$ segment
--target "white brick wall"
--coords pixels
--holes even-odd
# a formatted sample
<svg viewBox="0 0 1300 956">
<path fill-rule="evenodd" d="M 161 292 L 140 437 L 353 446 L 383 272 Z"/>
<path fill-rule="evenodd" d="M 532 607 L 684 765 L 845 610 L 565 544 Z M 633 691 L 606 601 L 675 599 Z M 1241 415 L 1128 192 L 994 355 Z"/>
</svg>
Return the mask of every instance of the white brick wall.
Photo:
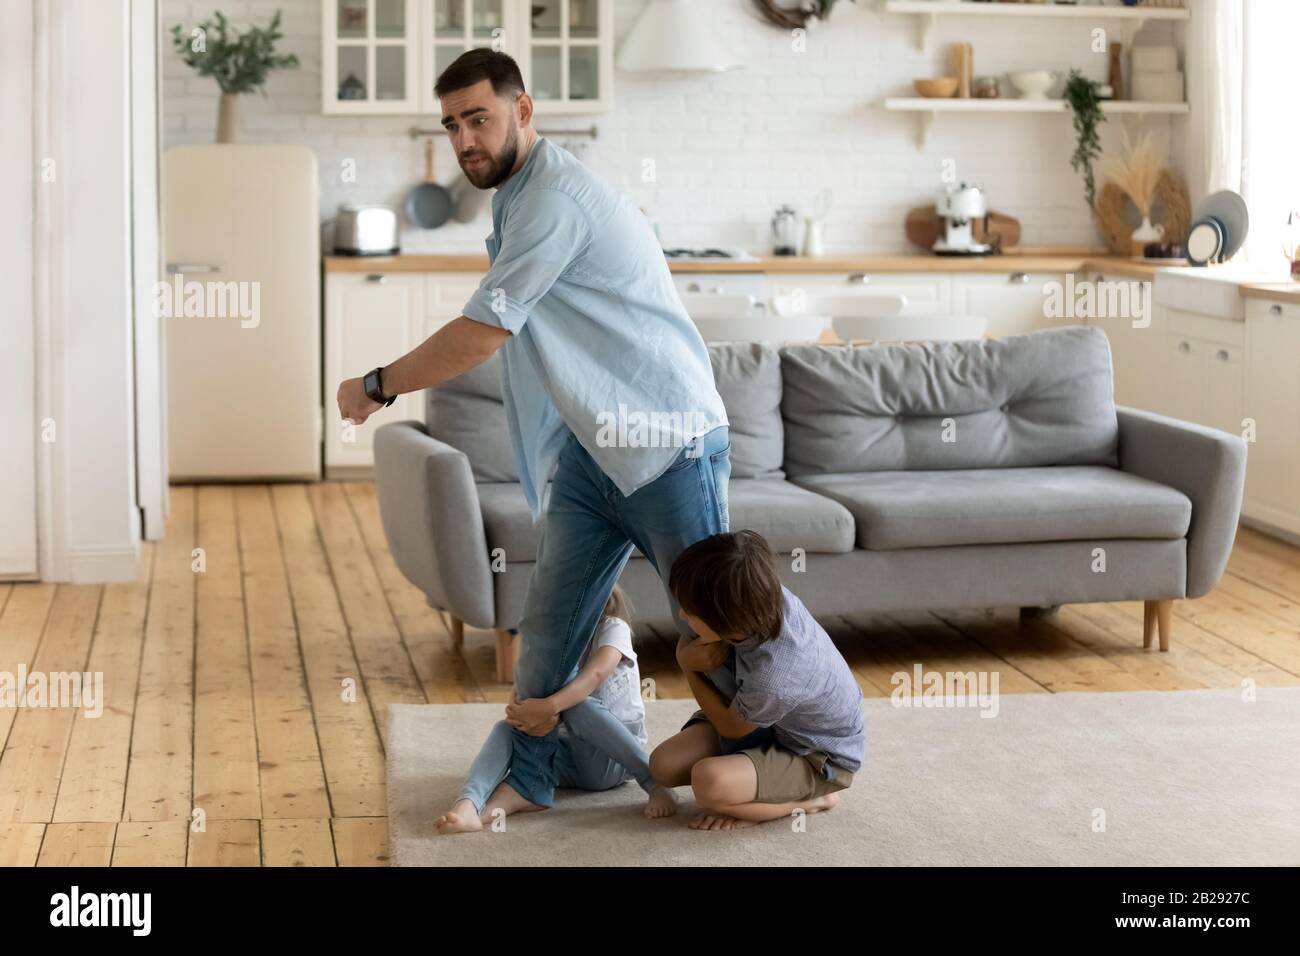
<svg viewBox="0 0 1300 956">
<path fill-rule="evenodd" d="M 945 158 L 955 159 L 959 178 L 983 184 L 994 209 L 1021 219 L 1026 246 L 1099 244 L 1082 197 L 1082 180 L 1068 167 L 1074 135 L 1067 115 L 938 116 L 926 149 L 917 150 L 913 116 L 887 112 L 877 104 L 887 95 L 910 95 L 913 77 L 947 74 L 947 43 L 963 40 L 974 44 L 976 74 L 1005 74 L 1008 70 L 1081 67 L 1093 79 L 1105 79 L 1106 57 L 1090 52 L 1092 21 L 1009 22 L 956 19 L 939 23 L 924 54 L 916 49 L 914 19 L 880 12 L 875 0 L 841 0 L 830 20 L 809 32 L 806 53 L 793 53 L 789 37 L 759 20 L 748 0 L 700 0 L 701 26 L 721 36 L 745 68 L 713 77 L 646 77 L 615 71 L 615 110 L 596 117 L 599 139 L 554 137 L 628 194 L 659 223 L 666 245 L 726 244 L 767 253 L 770 215 L 783 202 L 807 213 L 819 188 L 833 189 L 834 201 L 825 229 L 828 252 L 887 252 L 908 250 L 902 225 L 907 209 L 930 202 Z M 322 218 L 332 217 L 340 202 L 385 202 L 399 206 L 406 189 L 422 176 L 422 149 L 405 135 L 415 117 L 327 117 L 320 114 L 320 2 L 312 0 L 163 0 L 164 30 L 179 21 L 191 26 L 219 8 L 239 24 L 251 17 L 261 22 L 283 9 L 281 50 L 298 54 L 300 69 L 272 74 L 265 99 L 255 95 L 241 99 L 243 139 L 250 142 L 305 142 L 316 151 L 322 175 Z M 172 52 L 168 35 L 163 55 L 164 145 L 213 141 L 218 87 L 197 76 Z M 402 232 L 405 252 L 480 252 L 491 227 L 486 210 L 476 222 Z M 617 36 L 623 37 L 646 0 L 615 0 Z M 449 185 L 458 170 L 445 140 L 439 140 L 436 164 L 440 181 Z M 539 122 L 544 129 L 591 126 L 593 117 L 562 117 Z M 1152 42 L 1172 38 L 1170 27 L 1153 24 L 1141 37 Z M 347 158 L 357 163 L 357 183 L 340 183 L 340 167 Z M 654 157 L 658 183 L 641 183 L 642 162 Z M 1117 141 L 1117 127 L 1103 134 L 1108 147 Z M 436 117 L 422 117 L 421 125 L 436 125 Z"/>
</svg>

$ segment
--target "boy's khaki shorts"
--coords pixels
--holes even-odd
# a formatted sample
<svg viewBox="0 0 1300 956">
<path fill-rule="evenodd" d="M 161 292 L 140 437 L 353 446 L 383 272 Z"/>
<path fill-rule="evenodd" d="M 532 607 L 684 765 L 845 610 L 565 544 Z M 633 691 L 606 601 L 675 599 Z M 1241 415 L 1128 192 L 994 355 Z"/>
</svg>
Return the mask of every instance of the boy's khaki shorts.
<svg viewBox="0 0 1300 956">
<path fill-rule="evenodd" d="M 740 753 L 748 757 L 754 765 L 757 777 L 757 789 L 756 802 L 778 804 L 810 800 L 829 793 L 846 789 L 852 784 L 853 774 L 831 762 L 827 753 L 817 751 L 802 756 L 782 747 L 769 735 L 763 743 L 737 750 L 725 746 L 727 740 L 721 737 L 723 754 Z M 697 711 L 683 726 L 683 730 L 695 723 L 708 721 L 702 711 Z"/>
</svg>

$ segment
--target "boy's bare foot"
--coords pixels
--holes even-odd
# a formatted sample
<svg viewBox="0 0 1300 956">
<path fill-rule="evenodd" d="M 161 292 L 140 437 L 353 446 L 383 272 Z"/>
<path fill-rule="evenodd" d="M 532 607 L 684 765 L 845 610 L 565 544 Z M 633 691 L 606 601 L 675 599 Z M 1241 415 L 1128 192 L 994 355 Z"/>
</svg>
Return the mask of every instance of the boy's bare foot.
<svg viewBox="0 0 1300 956">
<path fill-rule="evenodd" d="M 438 834 L 443 835 L 460 832 L 469 832 L 482 830 L 482 822 L 471 801 L 463 799 L 457 801 L 452 809 L 435 819 L 434 826 Z"/>
<path fill-rule="evenodd" d="M 766 821 L 745 820 L 715 811 L 702 810 L 690 822 L 690 827 L 696 829 L 720 830 L 745 829 Z M 830 810 L 839 803 L 840 796 L 838 792 L 832 792 L 810 800 L 788 805 L 788 809 L 783 808 L 779 814 L 769 819 L 782 819 L 795 809 L 800 809 L 809 814 Z"/>
<path fill-rule="evenodd" d="M 676 799 L 671 790 L 662 786 L 655 786 L 651 792 L 646 806 L 644 810 L 644 815 L 649 818 L 660 818 L 674 815 L 677 811 Z"/>
<path fill-rule="evenodd" d="M 757 825 L 757 821 L 748 821 L 713 811 L 700 811 L 690 822 L 689 826 L 694 829 L 707 830 L 725 830 L 749 828 Z"/>
</svg>

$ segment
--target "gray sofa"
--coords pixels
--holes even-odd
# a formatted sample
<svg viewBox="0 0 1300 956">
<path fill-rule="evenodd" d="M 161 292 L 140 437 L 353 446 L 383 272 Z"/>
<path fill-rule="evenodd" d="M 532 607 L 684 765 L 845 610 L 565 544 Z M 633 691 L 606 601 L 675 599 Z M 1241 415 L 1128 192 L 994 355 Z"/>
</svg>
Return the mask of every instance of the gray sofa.
<svg viewBox="0 0 1300 956">
<path fill-rule="evenodd" d="M 1206 594 L 1220 579 L 1234 539 L 1243 489 L 1246 447 L 1239 436 L 1114 404 L 1110 345 L 1101 330 L 1072 326 L 999 339 L 862 347 L 795 345 L 778 349 L 750 343 L 711 346 L 715 378 L 730 418 L 732 473 L 729 488 L 730 527 L 757 529 L 781 553 L 784 581 L 817 614 L 1006 606 L 1052 609 L 1066 602 L 1146 601 L 1144 645 L 1150 647 L 1158 625 L 1161 651 L 1168 648 L 1172 599 Z M 375 435 L 376 477 L 383 526 L 397 564 L 434 607 L 449 612 L 458 641 L 464 624 L 498 630 L 498 676 L 508 680 L 512 658 L 509 632 L 518 622 L 538 538 L 517 481 L 494 360 L 428 394 L 427 420 L 385 424 Z M 642 622 L 674 625 L 658 576 L 638 551 L 621 577 Z"/>
</svg>

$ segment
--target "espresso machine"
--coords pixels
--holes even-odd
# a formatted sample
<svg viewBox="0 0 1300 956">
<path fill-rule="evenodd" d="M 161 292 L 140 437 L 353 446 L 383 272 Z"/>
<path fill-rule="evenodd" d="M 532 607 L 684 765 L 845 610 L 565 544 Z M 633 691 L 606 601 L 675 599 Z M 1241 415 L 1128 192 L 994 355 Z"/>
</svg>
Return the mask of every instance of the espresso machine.
<svg viewBox="0 0 1300 956">
<path fill-rule="evenodd" d="M 943 255 L 985 255 L 993 253 L 996 249 L 993 245 L 975 240 L 973 228 L 975 221 L 989 216 L 982 190 L 978 186 L 962 183 L 957 186 L 949 186 L 939 192 L 936 202 L 936 212 L 939 222 L 938 236 L 933 247 L 934 254 Z M 986 222 L 984 232 L 988 233 Z"/>
</svg>

